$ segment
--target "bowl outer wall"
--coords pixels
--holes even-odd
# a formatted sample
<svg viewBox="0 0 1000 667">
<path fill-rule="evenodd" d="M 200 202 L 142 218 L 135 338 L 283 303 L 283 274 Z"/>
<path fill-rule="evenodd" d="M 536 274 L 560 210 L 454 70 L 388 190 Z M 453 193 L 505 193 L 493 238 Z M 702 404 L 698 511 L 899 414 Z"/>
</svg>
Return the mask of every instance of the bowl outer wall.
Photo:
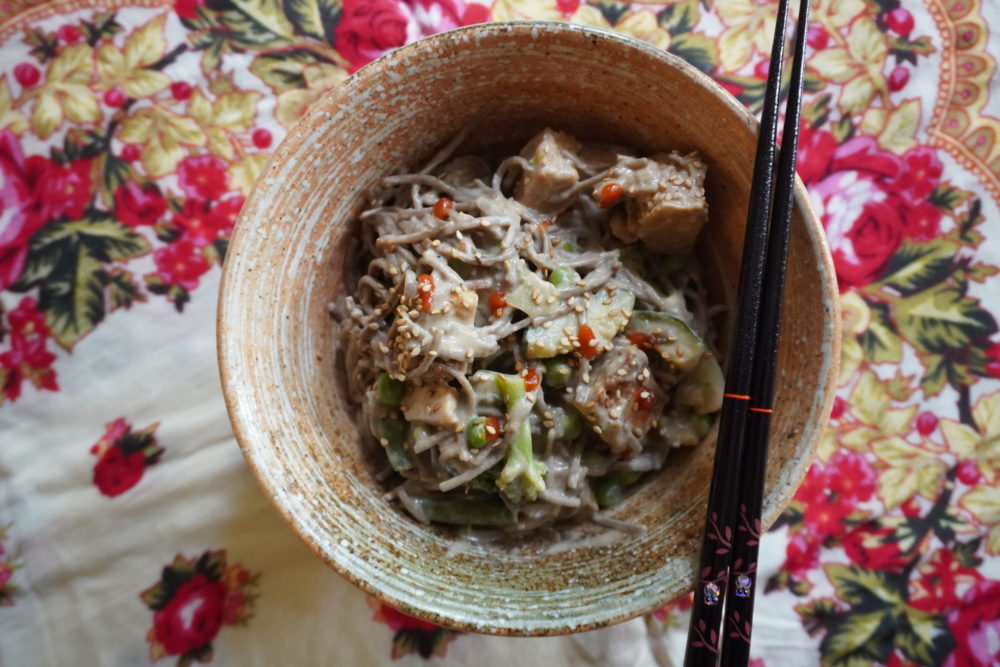
<svg viewBox="0 0 1000 667">
<path fill-rule="evenodd" d="M 456 539 L 447 530 L 419 525 L 383 500 L 370 461 L 360 448 L 352 410 L 333 370 L 333 334 L 325 306 L 334 296 L 347 252 L 348 225 L 362 209 L 365 195 L 384 173 L 427 157 L 470 119 L 481 101 L 499 105 L 491 115 L 489 136 L 473 136 L 467 147 L 498 149 L 497 135 L 518 142 L 548 120 L 560 128 L 655 149 L 699 148 L 709 163 L 709 250 L 723 278 L 709 286 L 718 298 L 733 303 L 757 123 L 743 107 L 712 80 L 674 56 L 614 33 L 560 23 L 515 22 L 462 28 L 404 47 L 372 64 L 316 102 L 275 151 L 246 202 L 230 244 L 220 294 L 218 340 L 223 389 L 236 436 L 253 473 L 284 518 L 317 555 L 361 589 L 406 612 L 464 631 L 527 635 L 555 634 L 593 629 L 648 612 L 690 590 L 699 546 L 712 461 L 710 446 L 672 456 L 665 473 L 643 487 L 612 515 L 647 525 L 647 535 L 620 544 L 546 553 L 544 539 L 517 549 L 488 548 L 447 556 Z M 839 314 L 834 273 L 824 235 L 799 182 L 793 234 L 764 524 L 769 525 L 788 501 L 804 475 L 833 401 L 839 354 Z M 588 62 L 586 69 L 557 81 L 549 69 L 511 74 L 512 57 L 550 65 Z M 574 88 L 593 93 L 595 79 L 611 91 L 617 81 L 639 95 L 609 104 L 581 94 L 544 98 Z M 672 112 L 662 102 L 679 98 L 704 111 Z M 503 79 L 524 74 L 516 87 Z M 476 96 L 455 95 L 475 87 Z"/>
</svg>

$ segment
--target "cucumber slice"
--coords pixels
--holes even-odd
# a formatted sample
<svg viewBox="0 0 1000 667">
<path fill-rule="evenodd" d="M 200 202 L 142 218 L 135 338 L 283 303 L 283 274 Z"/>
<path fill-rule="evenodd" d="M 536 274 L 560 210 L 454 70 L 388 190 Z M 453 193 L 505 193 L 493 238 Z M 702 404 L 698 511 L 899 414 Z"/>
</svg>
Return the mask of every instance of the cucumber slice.
<svg viewBox="0 0 1000 667">
<path fill-rule="evenodd" d="M 587 311 L 588 322 L 595 336 L 602 346 L 607 346 L 618 332 L 627 324 L 634 310 L 635 296 L 632 291 L 622 288 L 618 288 L 613 296 L 604 288 L 590 300 Z"/>
<path fill-rule="evenodd" d="M 568 335 L 575 335 L 579 327 L 579 322 L 575 314 L 571 313 L 552 320 L 551 326 L 547 328 L 541 326 L 526 328 L 523 339 L 526 357 L 534 359 L 546 359 L 571 352 L 573 348 L 569 342 Z"/>
<path fill-rule="evenodd" d="M 530 270 L 524 260 L 518 259 L 515 266 L 515 278 L 517 282 L 506 298 L 507 304 L 520 310 L 532 317 L 549 314 L 557 309 L 559 297 L 558 290 L 556 286 L 540 277 Z"/>
<path fill-rule="evenodd" d="M 666 313 L 651 311 L 635 311 L 626 330 L 628 334 L 639 333 L 648 337 L 650 343 L 666 361 L 673 364 L 680 370 L 686 373 L 697 367 L 704 355 L 706 347 L 701 337 L 682 320 Z"/>
<path fill-rule="evenodd" d="M 721 369 L 715 357 L 710 355 L 704 355 L 692 373 L 684 379 L 676 392 L 676 399 L 678 403 L 689 406 L 698 414 L 709 414 L 721 410 L 725 380 Z"/>
</svg>

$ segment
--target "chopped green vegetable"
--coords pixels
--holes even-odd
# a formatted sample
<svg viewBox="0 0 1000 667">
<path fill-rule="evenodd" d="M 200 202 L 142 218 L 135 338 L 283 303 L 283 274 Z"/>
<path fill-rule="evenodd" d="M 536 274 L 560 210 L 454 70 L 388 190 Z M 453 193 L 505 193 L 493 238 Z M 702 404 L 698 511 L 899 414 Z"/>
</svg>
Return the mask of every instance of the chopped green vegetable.
<svg viewBox="0 0 1000 667">
<path fill-rule="evenodd" d="M 573 371 L 573 367 L 569 362 L 568 357 L 562 356 L 547 359 L 544 363 L 543 381 L 549 386 L 557 388 L 561 388 L 566 386 Z"/>
<path fill-rule="evenodd" d="M 514 524 L 517 518 L 499 498 L 478 498 L 454 494 L 456 495 L 411 496 L 411 500 L 430 522 L 456 525 L 501 526 Z"/>
<path fill-rule="evenodd" d="M 603 509 L 621 502 L 626 488 L 636 483 L 643 473 L 636 471 L 617 470 L 612 472 L 606 476 L 597 480 L 593 485 L 594 494 L 599 506 Z"/>
<path fill-rule="evenodd" d="M 513 502 L 534 501 L 545 488 L 544 478 L 547 471 L 545 464 L 535 459 L 532 446 L 532 439 L 528 421 L 524 419 L 509 445 L 504 466 L 497 480 L 497 486 L 505 496 Z M 528 400 L 523 378 L 516 375 L 497 374 L 497 385 L 504 397 L 508 416 L 522 401 Z"/>
<path fill-rule="evenodd" d="M 485 446 L 490 442 L 497 439 L 498 432 L 490 433 L 488 429 L 491 426 L 489 418 L 482 416 L 476 416 L 468 422 L 465 432 L 469 446 L 475 449 L 480 449 Z"/>
<path fill-rule="evenodd" d="M 516 284 L 506 297 L 507 304 L 520 310 L 532 317 L 550 314 L 558 307 L 558 290 L 553 284 L 544 280 L 533 272 L 523 259 L 516 259 L 515 264 L 515 276 Z"/>
<path fill-rule="evenodd" d="M 380 440 L 384 441 L 383 446 L 391 466 L 397 471 L 407 470 L 411 468 L 413 464 L 412 457 L 406 449 L 404 444 L 408 437 L 409 427 L 406 421 L 397 417 L 389 417 L 379 421 L 378 425 Z"/>
<path fill-rule="evenodd" d="M 404 382 L 394 379 L 387 373 L 383 372 L 377 377 L 374 388 L 374 396 L 376 401 L 383 405 L 396 407 L 402 403 L 406 390 L 406 386 Z"/>
<path fill-rule="evenodd" d="M 575 335 L 579 327 L 579 323 L 575 314 L 570 313 L 554 319 L 548 328 L 541 326 L 526 328 L 523 338 L 526 357 L 533 359 L 547 359 L 557 355 L 569 353 L 572 349 L 567 333 L 569 332 Z"/>
<path fill-rule="evenodd" d="M 721 369 L 714 356 L 705 355 L 693 371 L 681 384 L 676 392 L 676 399 L 679 404 L 690 406 L 697 414 L 706 415 L 721 410 L 725 380 Z"/>
<path fill-rule="evenodd" d="M 580 412 L 571 406 L 564 409 L 564 414 L 560 419 L 558 424 L 560 431 L 560 437 L 570 441 L 575 440 L 582 432 L 585 425 L 584 419 Z"/>
<path fill-rule="evenodd" d="M 622 500 L 624 490 L 622 484 L 616 479 L 610 476 L 606 476 L 597 480 L 593 488 L 594 494 L 600 508 L 604 509 L 618 503 Z"/>
<path fill-rule="evenodd" d="M 558 287 L 573 285 L 580 277 L 578 273 L 569 266 L 561 265 L 552 271 L 549 276 L 549 282 Z"/>
<path fill-rule="evenodd" d="M 654 311 L 635 311 L 626 330 L 627 334 L 641 334 L 648 337 L 649 342 L 666 361 L 674 365 L 683 372 L 688 372 L 695 368 L 706 350 L 705 344 L 697 333 L 683 320 L 665 313 Z"/>
<path fill-rule="evenodd" d="M 590 300 L 587 310 L 587 320 L 600 346 L 604 347 L 608 345 L 614 337 L 628 322 L 633 312 L 635 301 L 635 294 L 628 289 L 618 288 L 613 295 L 606 289 L 602 289 Z"/>
<path fill-rule="evenodd" d="M 688 261 L 688 255 L 678 254 L 672 255 L 661 255 L 661 265 L 668 273 L 672 274 L 684 269 Z"/>
<path fill-rule="evenodd" d="M 566 252 L 576 253 L 578 250 L 575 245 L 567 241 L 562 243 L 559 247 L 562 250 Z"/>
</svg>

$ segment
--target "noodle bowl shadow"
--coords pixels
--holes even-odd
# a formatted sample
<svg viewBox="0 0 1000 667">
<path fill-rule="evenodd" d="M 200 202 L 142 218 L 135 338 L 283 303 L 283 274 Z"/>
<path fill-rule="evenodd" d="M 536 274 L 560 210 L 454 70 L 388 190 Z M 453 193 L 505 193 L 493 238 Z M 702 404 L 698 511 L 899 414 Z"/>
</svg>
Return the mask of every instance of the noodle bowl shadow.
<svg viewBox="0 0 1000 667">
<path fill-rule="evenodd" d="M 645 535 L 615 539 L 606 528 L 592 526 L 568 536 L 545 530 L 515 541 L 470 545 L 452 529 L 421 525 L 382 497 L 386 489 L 374 478 L 380 465 L 363 451 L 356 418 L 334 360 L 334 330 L 327 307 L 343 290 L 344 265 L 353 259 L 351 239 L 366 198 L 382 176 L 427 159 L 488 104 L 488 116 L 458 153 L 510 154 L 546 124 L 589 140 L 615 140 L 650 154 L 663 149 L 699 150 L 709 166 L 707 190 L 711 216 L 698 249 L 712 303 L 734 303 L 755 144 L 756 122 L 728 93 L 678 58 L 617 34 L 565 24 L 521 22 L 467 27 L 409 45 L 373 63 L 318 101 L 275 151 L 244 206 L 229 247 L 220 299 L 218 329 L 220 366 L 228 411 L 245 458 L 264 490 L 286 520 L 318 556 L 361 589 L 406 612 L 463 631 L 518 635 L 549 635 L 593 629 L 650 612 L 692 589 L 714 453 L 710 444 L 672 454 L 665 467 L 608 514 L 647 527 Z M 823 232 L 798 185 L 764 514 L 766 527 L 777 517 L 804 475 L 833 400 L 839 348 L 837 293 L 833 269 Z"/>
</svg>

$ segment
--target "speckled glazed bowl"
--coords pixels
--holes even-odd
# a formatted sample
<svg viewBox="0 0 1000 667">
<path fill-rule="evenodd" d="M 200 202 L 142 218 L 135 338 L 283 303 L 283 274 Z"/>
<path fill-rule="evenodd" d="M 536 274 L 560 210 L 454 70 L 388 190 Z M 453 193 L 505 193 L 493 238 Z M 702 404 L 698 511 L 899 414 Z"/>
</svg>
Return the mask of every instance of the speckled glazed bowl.
<svg viewBox="0 0 1000 667">
<path fill-rule="evenodd" d="M 709 164 L 710 219 L 702 249 L 714 302 L 733 303 L 755 144 L 755 121 L 736 101 L 705 76 L 675 57 L 616 34 L 564 24 L 526 22 L 475 26 L 439 35 L 403 48 L 369 66 L 317 102 L 275 151 L 244 207 L 229 248 L 220 300 L 218 339 L 221 371 L 229 414 L 246 459 L 262 487 L 290 525 L 320 558 L 363 590 L 404 611 L 462 631 L 533 635 L 556 634 L 597 628 L 653 610 L 690 590 L 705 513 L 713 452 L 710 445 L 675 452 L 665 469 L 612 512 L 612 516 L 647 526 L 645 535 L 617 540 L 604 528 L 571 536 L 541 533 L 519 542 L 471 545 L 452 530 L 420 524 L 382 498 L 386 489 L 374 477 L 381 466 L 362 450 L 356 420 L 334 360 L 334 330 L 326 307 L 343 289 L 342 270 L 364 197 L 385 174 L 428 158 L 489 102 L 492 110 L 465 148 L 492 154 L 515 150 L 545 124 L 590 139 L 614 139 L 649 153 L 666 149 L 698 149 Z M 823 234 L 800 187 L 791 247 L 784 329 L 765 509 L 766 525 L 774 520 L 802 478 L 832 401 L 839 346 L 835 278 Z"/>
</svg>

